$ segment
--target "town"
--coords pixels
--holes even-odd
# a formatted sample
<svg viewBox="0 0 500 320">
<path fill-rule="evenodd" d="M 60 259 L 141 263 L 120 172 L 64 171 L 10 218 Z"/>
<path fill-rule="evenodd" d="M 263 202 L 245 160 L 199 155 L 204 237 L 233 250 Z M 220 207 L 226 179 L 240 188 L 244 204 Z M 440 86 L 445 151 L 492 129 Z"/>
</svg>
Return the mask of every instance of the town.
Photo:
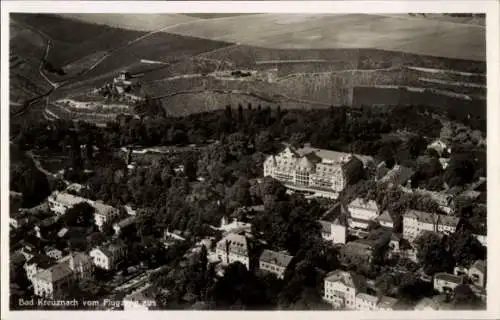
<svg viewBox="0 0 500 320">
<path fill-rule="evenodd" d="M 299 149 L 286 142 L 277 153 L 268 155 L 263 161 L 261 177 L 256 178 L 256 188 L 261 188 L 263 204 L 235 207 L 233 213 L 223 216 L 219 223 L 197 234 L 187 231 L 165 228 L 157 242 L 164 257 L 147 257 L 168 264 L 169 252 L 176 252 L 183 258 L 171 257 L 180 266 L 195 266 L 204 270 L 211 269 L 214 283 L 223 281 L 226 272 L 239 272 L 231 268 L 243 268 L 245 272 L 270 276 L 282 285 L 290 285 L 290 271 L 298 267 L 295 256 L 282 247 L 269 243 L 258 226 L 267 223 L 261 220 L 255 225 L 256 216 L 262 216 L 278 198 L 297 197 L 304 203 L 321 202 L 317 231 L 328 258 L 336 260 L 335 269 L 320 270 L 322 286 L 316 294 L 322 297 L 323 308 L 361 310 L 443 310 L 455 308 L 457 299 L 462 303 L 484 304 L 486 299 L 486 263 L 485 258 L 486 234 L 477 231 L 471 232 L 467 222 L 456 213 L 465 204 L 478 203 L 485 208 L 484 196 L 486 179 L 482 177 L 460 188 L 449 188 L 445 193 L 412 187 L 411 179 L 416 175 L 413 169 L 397 164 L 389 168 L 385 161 L 377 162 L 374 157 L 315 148 L 306 143 Z M 121 309 L 168 309 L 169 297 L 174 289 L 156 283 L 160 274 L 178 272 L 159 263 L 146 263 L 139 258 L 137 252 L 131 252 L 127 238 L 136 232 L 142 220 L 140 209 L 125 205 L 117 207 L 83 196 L 90 186 L 68 182 L 65 187 L 54 191 L 37 207 L 10 212 L 11 233 L 23 230 L 23 236 L 11 258 L 12 268 L 23 268 L 29 290 L 35 297 L 47 299 L 70 299 L 78 291 L 80 300 L 101 295 L 101 302 L 86 308 Z M 346 197 L 346 192 L 363 180 L 384 193 L 399 192 L 420 202 L 431 201 L 430 210 L 408 208 L 398 217 L 372 194 L 353 193 Z M 425 153 L 438 156 L 443 170 L 448 164 L 453 151 L 442 141 L 438 140 L 429 144 Z M 455 265 L 437 266 L 441 248 L 449 239 L 454 239 L 450 244 Z M 418 300 L 397 299 L 401 285 L 424 292 Z M 202 296 L 189 292 L 180 299 L 185 303 L 209 304 Z M 82 246 L 68 241 L 72 233 L 87 235 Z M 138 170 L 130 159 L 134 153 L 125 150 L 129 170 Z M 11 202 L 21 201 L 22 195 L 11 191 Z M 186 168 L 180 164 L 173 172 L 184 176 Z M 96 286 L 95 282 L 105 282 L 105 288 Z"/>
</svg>

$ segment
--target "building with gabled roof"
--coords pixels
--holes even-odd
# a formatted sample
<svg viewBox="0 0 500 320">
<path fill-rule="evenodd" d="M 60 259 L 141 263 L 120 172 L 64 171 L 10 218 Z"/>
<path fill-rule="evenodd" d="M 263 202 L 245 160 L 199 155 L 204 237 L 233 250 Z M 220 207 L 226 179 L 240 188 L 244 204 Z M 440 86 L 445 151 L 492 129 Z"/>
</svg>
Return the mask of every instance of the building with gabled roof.
<svg viewBox="0 0 500 320">
<path fill-rule="evenodd" d="M 487 268 L 486 261 L 482 260 L 476 260 L 471 266 L 468 271 L 468 275 L 471 281 L 474 285 L 483 288 L 487 287 L 486 286 L 486 278 L 487 274 L 486 269 Z"/>
<path fill-rule="evenodd" d="M 283 279 L 285 272 L 290 264 L 294 257 L 286 253 L 282 252 L 278 252 L 271 250 L 265 249 L 261 254 L 259 260 L 259 269 L 263 271 L 271 273 L 276 275 L 278 279 Z"/>
<path fill-rule="evenodd" d="M 373 200 L 366 200 L 361 198 L 357 198 L 350 202 L 347 207 L 349 214 L 348 222 L 351 229 L 360 229 L 364 230 L 368 229 L 370 222 L 375 220 L 379 214 L 379 209 L 377 203 Z"/>
<path fill-rule="evenodd" d="M 337 308 L 356 309 L 356 294 L 365 292 L 366 288 L 366 280 L 364 277 L 353 272 L 340 270 L 336 270 L 327 274 L 324 280 L 324 300 Z"/>
<path fill-rule="evenodd" d="M 245 265 L 247 269 L 250 269 L 249 252 L 249 246 L 247 236 L 234 233 L 230 233 L 218 242 L 216 246 L 216 254 L 223 265 L 228 265 L 234 262 L 238 261 Z"/>
<path fill-rule="evenodd" d="M 346 239 L 347 229 L 345 225 L 341 221 L 338 217 L 332 222 L 324 220 L 317 220 L 321 227 L 321 232 L 322 238 L 326 241 L 330 242 L 333 244 L 339 244 L 337 243 L 346 244 Z"/>
<path fill-rule="evenodd" d="M 32 257 L 25 262 L 24 266 L 25 272 L 26 270 L 27 277 L 30 281 L 34 281 L 33 280 L 34 275 L 44 270 L 46 270 L 52 266 L 56 264 L 56 261 L 46 255 L 38 254 L 34 254 Z"/>
<path fill-rule="evenodd" d="M 422 231 L 428 231 L 446 234 L 451 234 L 455 232 L 460 221 L 458 217 L 432 213 L 414 210 L 408 210 L 403 217 L 403 237 L 411 241 L 417 238 Z"/>
<path fill-rule="evenodd" d="M 126 258 L 127 254 L 127 249 L 125 245 L 114 243 L 109 243 L 95 248 L 90 251 L 90 255 L 92 258 L 95 266 L 105 270 L 114 270 L 122 260 Z"/>
</svg>

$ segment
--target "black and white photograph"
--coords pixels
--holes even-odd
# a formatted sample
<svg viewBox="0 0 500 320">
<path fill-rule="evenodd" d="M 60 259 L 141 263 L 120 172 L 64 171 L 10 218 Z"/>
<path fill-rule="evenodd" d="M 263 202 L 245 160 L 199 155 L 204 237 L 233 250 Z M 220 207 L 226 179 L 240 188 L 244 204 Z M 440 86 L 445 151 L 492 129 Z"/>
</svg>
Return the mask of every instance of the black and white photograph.
<svg viewBox="0 0 500 320">
<path fill-rule="evenodd" d="M 496 195 L 488 192 L 487 155 L 487 93 L 487 12 L 446 12 L 362 13 L 298 13 L 240 12 L 236 3 L 233 12 L 146 13 L 116 12 L 8 12 L 8 60 L 2 60 L 3 73 L 8 71 L 8 91 L 2 91 L 2 110 L 8 138 L 2 136 L 2 153 L 9 152 L 1 190 L 9 205 L 2 208 L 2 241 L 9 244 L 2 260 L 9 311 L 190 311 L 486 311 L 490 285 L 488 261 L 487 199 Z"/>
</svg>

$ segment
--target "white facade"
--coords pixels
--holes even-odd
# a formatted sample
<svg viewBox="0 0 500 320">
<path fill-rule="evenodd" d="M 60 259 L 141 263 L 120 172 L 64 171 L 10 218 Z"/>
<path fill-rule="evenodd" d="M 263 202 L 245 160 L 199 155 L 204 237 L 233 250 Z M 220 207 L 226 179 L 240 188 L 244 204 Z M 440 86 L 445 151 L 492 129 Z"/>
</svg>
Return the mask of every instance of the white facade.
<svg viewBox="0 0 500 320">
<path fill-rule="evenodd" d="M 118 247 L 111 250 L 104 248 L 95 248 L 91 250 L 90 255 L 92 258 L 95 266 L 105 270 L 112 270 L 116 268 L 117 263 L 121 261 L 126 255 L 126 248 Z"/>
<path fill-rule="evenodd" d="M 353 229 L 359 229 L 366 230 L 368 227 L 371 221 L 373 221 L 377 218 L 379 214 L 378 207 L 375 201 L 371 200 L 367 201 L 357 198 L 348 205 L 348 210 L 350 214 L 349 220 L 349 227 Z"/>
<path fill-rule="evenodd" d="M 97 202 L 94 202 L 93 204 L 95 208 L 94 218 L 95 224 L 101 231 L 105 225 L 111 222 L 117 217 L 119 216 L 119 210 L 111 206 Z"/>
<path fill-rule="evenodd" d="M 346 227 L 342 225 L 333 223 L 331 227 L 332 233 L 332 240 L 333 244 L 339 244 L 337 243 L 345 244 L 346 242 Z"/>
<path fill-rule="evenodd" d="M 59 215 L 65 214 L 67 210 L 71 208 L 75 205 L 79 203 L 85 202 L 89 203 L 90 200 L 67 193 L 55 191 L 48 198 L 49 208 L 54 212 Z"/>
<path fill-rule="evenodd" d="M 459 221 L 459 219 L 455 217 L 429 213 L 413 210 L 408 210 L 403 217 L 403 237 L 411 241 L 415 240 L 419 236 L 422 231 L 439 232 L 437 233 L 451 234 L 455 232 Z"/>
<path fill-rule="evenodd" d="M 324 300 L 332 305 L 337 308 L 356 309 L 356 301 L 357 287 L 355 283 L 353 283 L 357 280 L 353 279 L 356 276 L 349 272 L 338 270 L 332 272 L 325 278 L 324 283 Z"/>
<path fill-rule="evenodd" d="M 264 162 L 264 176 L 270 176 L 282 182 L 288 188 L 304 191 L 314 192 L 318 196 L 325 196 L 331 198 L 337 198 L 339 192 L 343 190 L 348 182 L 342 166 L 352 160 L 353 156 L 349 154 L 326 150 L 307 147 L 296 150 L 291 147 L 287 147 L 283 151 L 276 155 L 269 156 Z M 365 160 L 369 161 L 371 157 L 355 156 L 362 157 L 361 161 Z"/>
<path fill-rule="evenodd" d="M 434 289 L 439 292 L 441 293 L 446 292 L 453 292 L 453 291 L 458 285 L 463 284 L 464 280 L 462 276 L 456 276 L 452 274 L 444 273 L 438 273 L 434 275 Z"/>
</svg>

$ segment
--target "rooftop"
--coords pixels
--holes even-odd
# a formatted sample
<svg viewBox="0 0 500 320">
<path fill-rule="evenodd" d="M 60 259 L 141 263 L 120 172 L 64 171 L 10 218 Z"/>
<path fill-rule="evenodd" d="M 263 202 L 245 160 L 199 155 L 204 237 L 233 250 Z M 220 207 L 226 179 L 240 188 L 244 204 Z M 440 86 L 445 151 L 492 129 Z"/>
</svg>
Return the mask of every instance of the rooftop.
<svg viewBox="0 0 500 320">
<path fill-rule="evenodd" d="M 375 303 L 376 304 L 379 300 L 380 299 L 376 296 L 371 295 L 363 293 L 360 293 L 356 295 L 356 299 L 358 299 L 367 301 L 371 303 Z"/>
<path fill-rule="evenodd" d="M 289 265 L 293 258 L 293 256 L 280 252 L 265 249 L 262 253 L 260 257 L 260 261 L 262 262 L 266 262 L 272 264 L 277 265 L 281 267 L 285 267 L 285 268 Z"/>
<path fill-rule="evenodd" d="M 248 244 L 247 239 L 244 235 L 240 235 L 235 233 L 231 233 L 227 235 L 217 243 L 217 247 L 221 250 L 226 251 L 226 244 L 228 247 L 229 251 L 240 254 L 248 254 Z"/>
<path fill-rule="evenodd" d="M 35 264 L 40 268 L 44 269 L 48 268 L 52 266 L 56 263 L 53 259 L 45 255 L 41 254 L 37 254 L 27 261 L 27 264 L 32 265 L 30 264 Z"/>
<path fill-rule="evenodd" d="M 483 260 L 477 260 L 472 264 L 471 268 L 475 268 L 477 269 L 484 274 L 486 273 L 486 262 Z"/>
<path fill-rule="evenodd" d="M 359 290 L 365 287 L 366 283 L 366 279 L 364 277 L 353 272 L 340 270 L 335 270 L 327 274 L 325 281 L 332 282 L 340 282 L 349 287 Z"/>
<path fill-rule="evenodd" d="M 88 199 L 87 199 L 64 192 L 60 192 L 56 191 L 48 198 L 56 202 L 61 203 L 67 206 L 73 206 L 79 203 L 84 202 L 88 202 Z"/>
<path fill-rule="evenodd" d="M 389 212 L 387 210 L 385 211 L 377 218 L 379 221 L 388 222 L 393 222 L 393 220 Z"/>
<path fill-rule="evenodd" d="M 349 203 L 348 207 L 362 208 L 365 209 L 377 211 L 378 210 L 378 206 L 376 202 L 373 200 L 366 200 L 361 198 L 357 198 L 350 203 Z"/>
<path fill-rule="evenodd" d="M 34 277 L 43 280 L 47 282 L 53 283 L 65 278 L 71 275 L 73 272 L 67 263 L 58 263 L 45 270 L 43 270 L 37 273 Z"/>
<path fill-rule="evenodd" d="M 122 220 L 121 220 L 114 225 L 116 225 L 121 228 L 124 228 L 135 223 L 137 221 L 137 217 L 135 216 L 131 216 L 126 218 Z"/>
<path fill-rule="evenodd" d="M 441 214 L 436 214 L 415 210 L 409 210 L 405 213 L 405 217 L 412 217 L 416 219 L 422 223 L 434 224 L 439 223 L 448 226 L 456 227 L 460 220 L 458 217 L 445 215 Z"/>
<path fill-rule="evenodd" d="M 456 276 L 452 274 L 446 273 L 437 273 L 434 275 L 434 279 L 437 280 L 443 280 L 448 282 L 452 282 L 457 284 L 461 284 L 463 281 L 463 277 L 461 276 Z"/>
</svg>

